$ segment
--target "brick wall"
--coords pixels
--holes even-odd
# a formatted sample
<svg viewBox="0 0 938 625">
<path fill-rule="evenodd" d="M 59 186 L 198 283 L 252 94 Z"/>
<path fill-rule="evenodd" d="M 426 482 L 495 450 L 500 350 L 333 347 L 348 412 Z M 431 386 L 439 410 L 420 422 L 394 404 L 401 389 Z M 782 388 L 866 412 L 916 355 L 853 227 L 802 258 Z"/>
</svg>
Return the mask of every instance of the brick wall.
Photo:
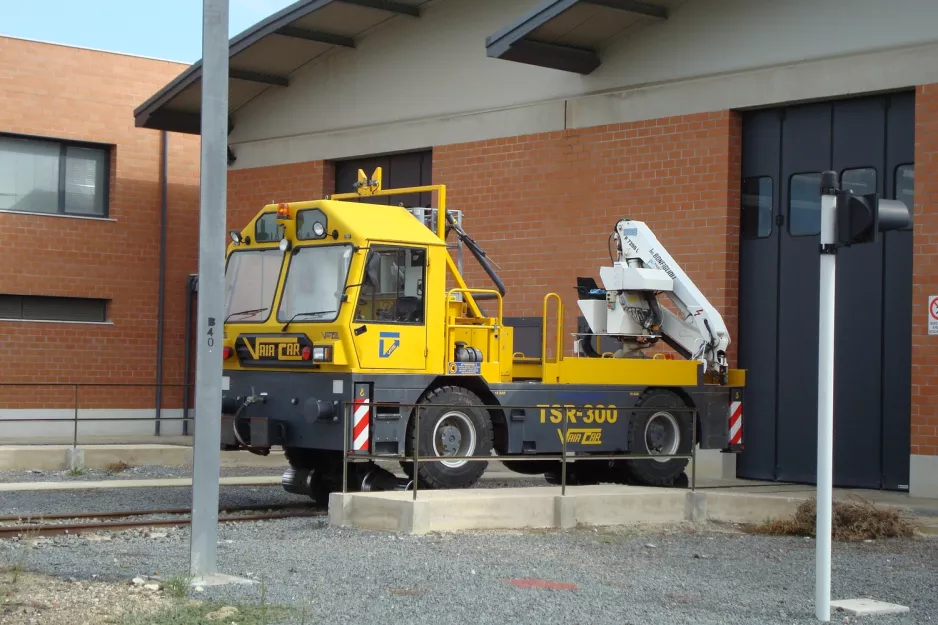
<svg viewBox="0 0 938 625">
<path fill-rule="evenodd" d="M 302 163 L 238 170 L 230 170 L 228 176 L 228 228 L 233 229 L 241 229 L 266 205 L 273 203 L 315 200 L 334 192 L 334 166 L 330 163 L 319 161 Z"/>
<path fill-rule="evenodd" d="M 656 236 L 723 316 L 732 337 L 737 336 L 737 296 L 739 173 L 741 150 L 741 121 L 731 112 L 703 114 L 438 147 L 433 154 L 433 182 L 447 184 L 448 207 L 465 211 L 465 227 L 501 268 L 499 274 L 506 286 L 505 315 L 541 315 L 544 295 L 552 291 L 562 296 L 566 310 L 564 345 L 568 354 L 579 313 L 574 289 L 577 276 L 598 276 L 598 267 L 609 263 L 608 238 L 619 218 L 627 217 L 647 222 Z M 464 267 L 471 287 L 490 288 L 491 282 L 469 255 Z M 549 343 L 554 340 L 556 323 L 548 324 Z M 731 345 L 729 359 L 735 364 L 735 345 Z"/>
<path fill-rule="evenodd" d="M 938 112 L 938 83 L 917 88 L 916 103 L 915 165 L 913 253 L 913 294 L 912 396 L 911 451 L 913 455 L 938 455 L 938 338 L 928 335 L 926 309 L 928 296 L 938 294 L 938 213 L 933 209 L 938 201 Z"/>
<path fill-rule="evenodd" d="M 107 143 L 114 146 L 110 184 L 110 221 L 0 212 L 0 293 L 109 298 L 111 326 L 0 321 L 0 382 L 155 383 L 160 226 L 159 167 L 160 132 L 134 128 L 133 109 L 185 69 L 186 65 L 0 37 L 0 132 Z M 169 138 L 169 241 L 167 257 L 164 382 L 181 383 L 185 275 L 195 270 L 198 212 L 199 137 L 171 134 Z M 153 407 L 153 389 L 88 390 L 83 406 Z M 29 402 L 16 400 L 9 388 L 0 399 L 0 408 L 35 407 L 72 407 L 72 393 L 50 392 L 45 402 L 38 401 L 47 394 L 31 388 Z M 179 393 L 167 395 L 165 406 L 179 405 Z"/>
</svg>

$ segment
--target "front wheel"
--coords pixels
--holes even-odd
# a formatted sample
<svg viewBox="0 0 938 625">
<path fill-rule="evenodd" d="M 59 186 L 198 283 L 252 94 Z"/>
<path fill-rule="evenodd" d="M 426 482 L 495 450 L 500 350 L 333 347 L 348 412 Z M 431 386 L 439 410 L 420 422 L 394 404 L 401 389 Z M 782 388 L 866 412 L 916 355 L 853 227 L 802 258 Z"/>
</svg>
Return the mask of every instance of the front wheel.
<svg viewBox="0 0 938 625">
<path fill-rule="evenodd" d="M 488 412 L 481 407 L 482 402 L 474 393 L 459 387 L 446 386 L 436 389 L 425 396 L 418 404 L 420 412 L 420 432 L 415 432 L 417 419 L 412 414 L 408 427 L 406 452 L 410 457 L 413 453 L 414 445 L 418 444 L 419 456 L 490 456 L 492 448 L 492 424 Z M 435 489 L 447 489 L 468 488 L 475 484 L 487 468 L 487 461 L 473 461 L 456 459 L 437 462 L 419 462 L 419 487 Z M 413 477 L 413 462 L 402 461 L 402 467 L 409 477 Z"/>
</svg>

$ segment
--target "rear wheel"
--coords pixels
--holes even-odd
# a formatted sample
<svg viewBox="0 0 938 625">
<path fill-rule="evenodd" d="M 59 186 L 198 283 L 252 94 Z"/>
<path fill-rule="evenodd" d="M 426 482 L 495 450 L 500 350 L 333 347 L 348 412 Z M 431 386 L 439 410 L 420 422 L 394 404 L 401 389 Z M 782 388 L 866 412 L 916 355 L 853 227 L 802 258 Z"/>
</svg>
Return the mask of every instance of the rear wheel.
<svg viewBox="0 0 938 625">
<path fill-rule="evenodd" d="M 633 454 L 658 455 L 690 454 L 692 442 L 692 421 L 688 408 L 682 399 L 673 392 L 661 389 L 653 389 L 645 393 L 638 404 L 642 411 L 633 413 L 629 431 L 629 447 Z M 628 460 L 624 463 L 632 477 L 639 483 L 656 486 L 671 486 L 684 472 L 689 460 L 663 457 L 654 459 Z"/>
<path fill-rule="evenodd" d="M 408 425 L 408 442 L 405 453 L 412 456 L 414 445 L 418 446 L 420 456 L 490 456 L 492 448 L 492 421 L 486 409 L 479 407 L 483 402 L 473 393 L 460 387 L 446 386 L 430 392 L 418 403 L 420 411 L 420 432 L 415 432 L 417 418 L 412 416 Z M 467 488 L 475 484 L 487 468 L 487 462 L 455 459 L 436 462 L 420 462 L 417 474 L 421 488 L 446 489 Z M 413 463 L 402 461 L 402 467 L 409 477 L 414 477 Z"/>
</svg>

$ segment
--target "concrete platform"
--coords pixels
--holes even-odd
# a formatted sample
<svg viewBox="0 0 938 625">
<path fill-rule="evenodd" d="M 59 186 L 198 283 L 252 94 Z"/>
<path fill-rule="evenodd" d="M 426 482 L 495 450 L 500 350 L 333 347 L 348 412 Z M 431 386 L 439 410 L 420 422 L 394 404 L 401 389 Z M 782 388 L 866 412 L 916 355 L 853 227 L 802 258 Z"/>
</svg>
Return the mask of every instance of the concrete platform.
<svg viewBox="0 0 938 625">
<path fill-rule="evenodd" d="M 580 525 L 605 526 L 646 522 L 651 523 L 693 521 L 708 519 L 726 521 L 763 519 L 767 508 L 778 514 L 792 514 L 802 499 L 776 495 L 726 497 L 723 493 L 718 494 L 678 489 L 599 485 L 567 487 L 566 495 L 561 495 L 561 487 L 516 488 L 439 491 L 419 491 L 416 502 L 411 492 L 351 493 L 333 493 L 330 499 L 330 522 L 336 525 L 347 525 L 370 529 L 419 534 L 431 532 L 495 529 L 567 528 Z"/>
<path fill-rule="evenodd" d="M 479 489 L 440 491 L 419 491 L 415 501 L 412 492 L 332 493 L 329 506 L 330 524 L 413 534 L 475 530 L 501 530 L 543 528 L 560 529 L 581 526 L 611 526 L 628 524 L 694 522 L 759 523 L 773 519 L 792 517 L 801 502 L 814 497 L 813 489 L 806 488 L 791 492 L 753 492 L 749 490 L 696 490 L 609 485 L 567 487 L 566 495 L 561 495 L 561 487 Z M 884 507 L 909 508 L 897 504 L 877 502 Z"/>
<path fill-rule="evenodd" d="M 831 601 L 831 607 L 835 610 L 842 611 L 855 616 L 886 615 L 902 614 L 910 612 L 909 607 L 880 601 L 876 600 L 863 598 L 864 599 L 849 599 L 845 600 Z"/>
</svg>

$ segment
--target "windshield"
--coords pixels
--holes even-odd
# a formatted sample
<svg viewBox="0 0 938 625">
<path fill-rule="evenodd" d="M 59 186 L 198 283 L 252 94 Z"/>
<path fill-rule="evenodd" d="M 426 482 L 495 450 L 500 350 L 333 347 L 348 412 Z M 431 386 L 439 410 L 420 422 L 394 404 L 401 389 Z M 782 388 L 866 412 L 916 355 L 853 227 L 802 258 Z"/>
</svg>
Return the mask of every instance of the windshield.
<svg viewBox="0 0 938 625">
<path fill-rule="evenodd" d="M 226 305 L 225 320 L 232 322 L 262 322 L 269 318 L 283 260 L 283 252 L 276 248 L 262 250 L 233 252 L 229 258 L 226 269 Z"/>
<path fill-rule="evenodd" d="M 294 319 L 298 322 L 317 322 L 332 321 L 336 319 L 345 288 L 347 276 L 353 249 L 348 245 L 332 245 L 328 246 L 312 246 L 297 248 L 292 258 L 287 274 L 277 318 L 281 323 Z"/>
</svg>

